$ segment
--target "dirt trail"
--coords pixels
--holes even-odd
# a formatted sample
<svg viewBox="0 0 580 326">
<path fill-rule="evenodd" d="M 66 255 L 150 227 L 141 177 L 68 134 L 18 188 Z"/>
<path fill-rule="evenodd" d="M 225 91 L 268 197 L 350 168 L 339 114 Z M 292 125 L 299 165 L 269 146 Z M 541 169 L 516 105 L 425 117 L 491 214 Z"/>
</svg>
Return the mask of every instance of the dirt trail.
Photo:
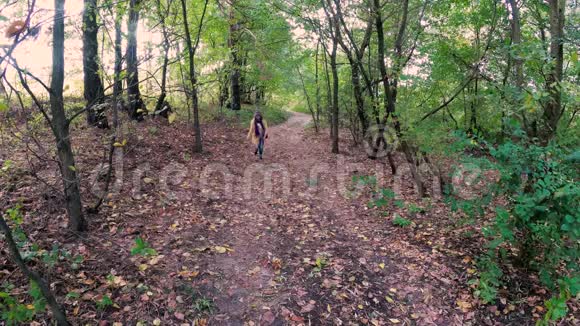
<svg viewBox="0 0 580 326">
<path fill-rule="evenodd" d="M 482 243 L 481 224 L 462 224 L 463 216 L 438 199 L 418 200 L 413 190 L 411 177 L 401 168 L 402 158 L 395 155 L 402 177 L 393 177 L 384 162 L 369 160 L 363 150 L 351 147 L 347 131 L 341 131 L 340 154 L 331 154 L 327 130 L 317 134 L 307 126 L 311 119 L 308 115 L 294 113 L 287 122 L 270 128 L 263 161 L 254 155 L 254 147 L 246 139 L 246 130 L 225 120 L 204 124 L 204 153 L 191 155 L 192 133 L 188 123 L 151 119 L 136 126 L 123 153 L 120 191 L 108 197 L 99 214 L 89 216 L 91 229 L 79 238 L 72 238 L 65 232 L 66 216 L 52 190 L 31 177 L 23 178 L 13 198 L 22 198 L 28 218 L 35 218 L 25 231 L 44 249 L 59 243 L 74 257 L 81 255 L 84 260 L 77 271 L 64 261 L 49 278 L 74 324 L 153 323 L 158 318 L 163 325 L 530 325 L 532 310 L 545 299 L 546 290 L 521 283 L 522 290 L 511 293 L 502 288 L 501 299 L 494 305 L 484 305 L 474 297 L 469 281 L 478 278 L 474 258 L 481 254 Z M 75 131 L 81 180 L 91 180 L 91 168 L 102 164 L 98 144 L 102 136 L 89 129 Z M 396 190 L 397 197 L 380 208 L 368 208 L 375 185 L 354 183 L 353 176 L 377 176 L 377 187 Z M 152 257 L 130 254 L 139 236 L 160 255 Z M 393 219 L 400 215 L 413 223 L 408 227 L 393 226 Z M 106 294 L 116 305 L 104 308 L 95 306 Z M 9 282 L 27 284 L 25 277 L 14 272 Z M 93 198 L 85 182 L 84 198 Z M 71 291 L 81 298 L 67 298 Z M 54 166 L 45 170 L 54 173 Z"/>
<path fill-rule="evenodd" d="M 369 198 L 351 198 L 351 174 L 372 173 L 376 163 L 370 163 L 362 157 L 348 153 L 339 156 L 328 153 L 328 145 L 323 136 L 312 137 L 304 128 L 310 120 L 309 115 L 294 113 L 286 123 L 270 128 L 263 161 L 258 160 L 249 144 L 240 154 L 209 160 L 226 166 L 233 176 L 233 195 L 209 198 L 200 213 L 208 229 L 187 229 L 176 237 L 184 239 L 181 248 L 200 248 L 193 267 L 183 263 L 182 268 L 197 269 L 202 273 L 192 282 L 200 296 L 215 300 L 210 320 L 219 325 L 269 324 L 313 324 L 372 323 L 378 325 L 403 322 L 424 324 L 435 323 L 439 324 L 462 323 L 462 315 L 455 310 L 454 301 L 444 302 L 432 298 L 455 295 L 448 290 L 457 285 L 458 276 L 446 265 L 443 255 L 428 248 L 418 248 L 390 236 L 393 226 L 369 214 L 364 204 Z M 261 182 L 262 172 L 272 172 L 272 192 Z M 223 183 L 209 182 L 218 191 L 223 190 Z M 247 185 L 248 171 L 254 171 L 251 186 Z M 352 171 L 340 171 L 347 165 L 353 166 Z M 243 194 L 246 189 L 252 189 L 249 196 Z"/>
</svg>

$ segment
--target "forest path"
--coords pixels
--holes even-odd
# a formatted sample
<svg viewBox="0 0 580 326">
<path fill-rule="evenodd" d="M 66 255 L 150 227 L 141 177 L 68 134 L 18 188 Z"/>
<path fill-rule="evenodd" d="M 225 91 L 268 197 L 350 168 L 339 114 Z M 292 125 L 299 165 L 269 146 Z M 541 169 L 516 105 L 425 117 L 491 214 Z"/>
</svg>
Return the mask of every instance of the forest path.
<svg viewBox="0 0 580 326">
<path fill-rule="evenodd" d="M 180 246 L 196 253 L 193 266 L 182 265 L 181 269 L 196 269 L 201 273 L 192 282 L 199 299 L 191 299 L 196 310 L 187 315 L 206 312 L 199 305 L 205 298 L 214 300 L 209 316 L 211 324 L 222 325 L 340 324 L 348 321 L 380 325 L 414 321 L 422 324 L 462 322 L 455 314 L 455 300 L 432 300 L 449 296 L 455 297 L 456 290 L 450 291 L 459 278 L 447 265 L 444 255 L 431 249 L 414 246 L 392 234 L 394 228 L 382 218 L 372 217 L 365 207 L 369 197 L 357 198 L 351 180 L 353 174 L 364 175 L 374 174 L 375 163 L 346 150 L 340 155 L 330 154 L 326 135 L 315 135 L 304 127 L 312 120 L 307 114 L 294 113 L 287 122 L 270 128 L 263 161 L 253 154 L 253 147 L 246 144 L 240 151 L 211 158 L 210 163 L 231 174 L 233 191 L 229 196 L 223 193 L 223 179 L 210 179 L 202 193 L 214 192 L 223 194 L 208 196 L 200 213 L 205 223 L 178 236 Z M 268 181 L 272 181 L 272 192 L 268 188 Z"/>
</svg>

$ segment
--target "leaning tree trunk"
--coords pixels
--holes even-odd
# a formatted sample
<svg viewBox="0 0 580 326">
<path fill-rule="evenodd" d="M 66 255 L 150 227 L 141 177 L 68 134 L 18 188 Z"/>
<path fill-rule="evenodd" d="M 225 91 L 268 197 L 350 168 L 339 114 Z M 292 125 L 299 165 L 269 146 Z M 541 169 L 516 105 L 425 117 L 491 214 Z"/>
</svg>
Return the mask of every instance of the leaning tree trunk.
<svg viewBox="0 0 580 326">
<path fill-rule="evenodd" d="M 425 193 L 425 187 L 421 177 L 417 168 L 417 161 L 410 145 L 403 136 L 400 122 L 396 111 L 396 107 L 398 80 L 398 75 L 402 68 L 404 58 L 402 48 L 404 35 L 406 30 L 409 6 L 409 0 L 403 0 L 402 5 L 402 17 L 395 42 L 394 74 L 392 80 L 387 73 L 385 59 L 385 44 L 380 2 L 379 0 L 373 0 L 373 8 L 377 33 L 378 59 L 378 64 L 384 89 L 384 97 L 385 115 L 379 130 L 379 141 L 386 141 L 383 136 L 385 126 L 389 115 L 392 119 L 397 138 L 401 141 L 401 148 L 409 165 L 413 178 L 417 187 L 419 197 L 424 197 Z M 391 157 L 388 157 L 391 165 Z"/>
<path fill-rule="evenodd" d="M 127 91 L 129 103 L 129 114 L 131 118 L 139 121 L 143 120 L 143 116 L 146 112 L 146 108 L 142 99 L 139 87 L 138 67 L 137 46 L 137 31 L 140 7 L 142 2 L 141 0 L 130 0 L 129 5 L 128 35 L 126 59 L 127 63 L 126 72 L 127 70 Z"/>
<path fill-rule="evenodd" d="M 240 78 L 240 65 L 241 67 L 238 43 L 239 31 L 240 27 L 240 23 L 236 21 L 234 11 L 234 1 L 232 1 L 230 12 L 230 23 L 228 45 L 230 49 L 231 57 L 231 71 L 230 75 L 231 89 L 231 110 L 241 110 Z"/>
<path fill-rule="evenodd" d="M 66 117 L 64 109 L 63 94 L 64 70 L 64 0 L 55 0 L 55 10 L 53 33 L 52 73 L 50 89 L 50 103 L 51 109 L 53 130 L 57 146 L 57 151 L 64 187 L 64 191 L 66 207 L 69 218 L 69 227 L 74 231 L 81 231 L 85 230 L 87 226 L 83 215 L 79 184 L 79 180 L 76 173 L 75 162 L 70 139 L 69 126 L 69 122 Z"/>
<path fill-rule="evenodd" d="M 5 241 L 9 251 L 15 263 L 20 269 L 25 276 L 29 278 L 32 282 L 36 283 L 47 303 L 58 326 L 66 326 L 70 325 L 67 319 L 64 311 L 57 301 L 49 287 L 40 274 L 28 268 L 21 255 L 12 235 L 10 228 L 2 216 L 0 214 L 0 229 L 4 235 Z M 56 2 L 64 2 L 63 0 L 59 1 Z"/>
<path fill-rule="evenodd" d="M 97 0 L 84 0 L 83 23 L 83 63 L 84 85 L 84 97 L 87 107 L 87 123 L 92 126 L 107 127 L 107 119 L 102 110 L 95 110 L 93 105 L 102 103 L 104 96 L 104 89 L 99 72 L 98 43 L 97 4 Z"/>
</svg>

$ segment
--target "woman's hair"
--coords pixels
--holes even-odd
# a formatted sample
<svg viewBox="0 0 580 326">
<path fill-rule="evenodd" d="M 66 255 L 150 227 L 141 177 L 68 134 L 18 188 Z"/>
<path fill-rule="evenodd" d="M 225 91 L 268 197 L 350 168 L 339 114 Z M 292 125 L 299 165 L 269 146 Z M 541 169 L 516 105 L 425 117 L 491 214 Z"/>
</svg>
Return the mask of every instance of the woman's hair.
<svg viewBox="0 0 580 326">
<path fill-rule="evenodd" d="M 258 111 L 256 111 L 254 115 L 254 119 L 257 121 L 261 121 L 260 122 L 262 121 L 262 116 L 260 112 Z"/>
</svg>

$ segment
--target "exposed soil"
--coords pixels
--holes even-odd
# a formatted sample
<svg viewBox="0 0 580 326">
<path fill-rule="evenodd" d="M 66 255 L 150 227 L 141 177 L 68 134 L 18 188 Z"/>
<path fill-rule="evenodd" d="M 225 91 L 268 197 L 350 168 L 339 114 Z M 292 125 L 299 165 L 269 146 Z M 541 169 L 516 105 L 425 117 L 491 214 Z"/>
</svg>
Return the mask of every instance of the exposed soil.
<svg viewBox="0 0 580 326">
<path fill-rule="evenodd" d="M 515 325 L 531 324 L 542 314 L 539 307 L 547 295 L 545 290 L 523 277 L 515 281 L 519 289 L 502 291 L 496 305 L 483 305 L 475 298 L 468 282 L 476 278 L 475 257 L 481 250 L 481 223 L 462 223 L 464 217 L 452 211 L 437 197 L 427 201 L 416 200 L 410 177 L 403 177 L 400 198 L 406 206 L 390 204 L 383 208 L 368 208 L 372 186 L 353 183 L 352 176 L 374 175 L 379 169 L 379 186 L 394 188 L 393 177 L 383 162 L 369 160 L 360 148 L 351 148 L 346 141 L 341 142 L 341 155 L 330 154 L 327 133 L 315 134 L 305 127 L 310 120 L 309 116 L 295 113 L 286 123 L 270 128 L 263 161 L 257 158 L 242 129 L 217 123 L 204 126 L 204 154 L 189 154 L 193 136 L 186 124 L 167 125 L 161 121 L 147 121 L 135 127 L 124 150 L 122 190 L 108 198 L 98 215 L 89 216 L 90 230 L 76 238 L 65 232 L 66 218 L 57 192 L 24 171 L 10 191 L 2 194 L 3 205 L 24 204 L 26 230 L 31 240 L 48 249 L 55 243 L 62 243 L 73 254 L 82 254 L 85 260 L 76 271 L 63 261 L 50 270 L 42 268 L 74 324 L 151 323 L 158 318 L 163 325 L 183 324 L 212 325 Z M 74 132 L 86 204 L 96 199 L 90 193 L 90 169 L 103 160 L 104 145 L 97 146 L 101 131 L 86 129 Z M 0 283 L 9 282 L 22 286 L 25 282 L 1 248 Z M 160 255 L 146 258 L 129 254 L 137 236 L 142 238 Z M 55 178 L 53 163 L 36 162 L 36 172 L 45 178 Z M 399 227 L 391 224 L 396 213 L 414 222 L 410 227 Z M 107 294 L 116 305 L 98 309 L 96 303 Z M 272 188 L 262 182 L 264 174 L 271 173 Z M 46 324 L 51 317 L 39 314 L 38 324 Z M 71 291 L 79 293 L 80 298 L 64 297 Z M 23 162 L 24 157 L 9 153 Z M 424 209 L 413 210 L 411 203 Z"/>
</svg>

